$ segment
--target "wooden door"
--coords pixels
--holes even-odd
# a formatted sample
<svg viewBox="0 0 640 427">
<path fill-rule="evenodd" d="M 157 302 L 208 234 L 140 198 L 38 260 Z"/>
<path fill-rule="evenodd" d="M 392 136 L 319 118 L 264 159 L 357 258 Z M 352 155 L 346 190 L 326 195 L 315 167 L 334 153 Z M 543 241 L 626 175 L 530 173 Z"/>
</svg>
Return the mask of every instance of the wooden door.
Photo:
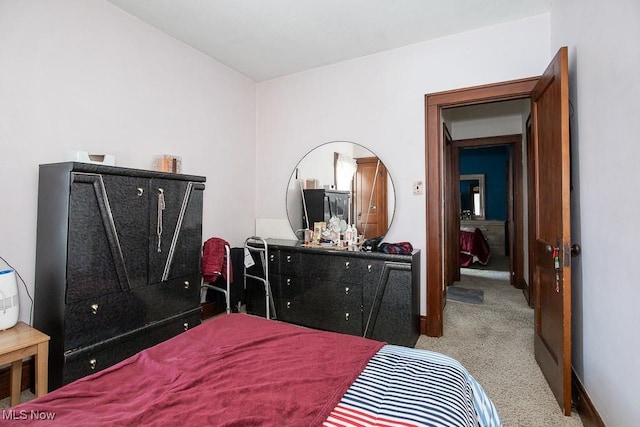
<svg viewBox="0 0 640 427">
<path fill-rule="evenodd" d="M 535 289 L 535 312 L 534 347 L 535 357 L 565 415 L 571 414 L 571 285 L 570 180 L 568 89 L 568 64 L 566 46 L 558 52 L 532 91 L 532 120 L 534 165 L 532 186 L 534 205 L 533 231 L 534 241 L 529 243 L 533 254 L 533 285 Z M 557 252 L 557 263 L 553 258 Z"/>
<path fill-rule="evenodd" d="M 354 181 L 354 210 L 356 227 L 359 233 L 363 235 L 367 239 L 374 237 L 382 236 L 386 233 L 388 228 L 387 197 L 387 182 L 388 176 L 386 168 L 382 162 L 376 157 L 356 158 L 357 165 L 357 169 Z"/>
<path fill-rule="evenodd" d="M 461 205 L 460 198 L 459 148 L 453 144 L 452 138 L 445 124 L 443 125 L 444 159 L 448 173 L 446 179 L 444 205 L 445 203 L 445 233 L 446 237 L 445 242 L 446 247 L 444 252 L 445 256 L 444 264 L 445 266 L 445 285 L 448 286 L 461 279 L 460 274 L 460 251 L 459 238 Z M 443 294 L 443 303 L 446 303 L 446 295 Z"/>
<path fill-rule="evenodd" d="M 527 237 L 529 244 L 535 241 L 535 195 L 533 191 L 533 172 L 536 167 L 536 160 L 534 154 L 534 144 L 529 142 L 533 140 L 533 135 L 531 121 L 531 115 L 529 115 L 526 124 L 527 156 L 526 154 L 527 168 L 527 216 L 528 220 Z M 535 298 L 535 288 L 533 285 L 533 271 L 534 259 L 532 250 L 528 247 L 527 254 L 527 260 L 529 268 L 527 280 L 523 282 L 527 285 L 523 288 L 523 292 L 529 306 L 533 309 Z"/>
</svg>

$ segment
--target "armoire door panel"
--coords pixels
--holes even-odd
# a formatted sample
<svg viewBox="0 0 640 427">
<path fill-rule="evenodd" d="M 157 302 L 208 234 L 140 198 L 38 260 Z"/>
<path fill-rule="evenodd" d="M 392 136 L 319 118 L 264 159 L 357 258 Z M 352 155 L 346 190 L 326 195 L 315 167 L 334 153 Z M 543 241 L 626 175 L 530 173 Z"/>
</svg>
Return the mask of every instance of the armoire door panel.
<svg viewBox="0 0 640 427">
<path fill-rule="evenodd" d="M 179 278 L 196 271 L 200 270 L 202 230 L 202 225 L 203 195 L 204 185 L 193 184 L 188 192 L 189 196 L 184 205 L 184 213 L 179 221 L 180 225 L 177 235 L 175 246 L 168 268 L 166 279 Z"/>
<path fill-rule="evenodd" d="M 149 236 L 148 232 L 149 224 L 149 178 L 119 176 L 104 174 L 102 176 L 118 238 L 119 246 L 124 261 L 129 287 L 132 288 L 147 285 L 148 263 L 147 253 Z"/>
<path fill-rule="evenodd" d="M 112 221 L 109 205 L 100 175 L 73 174 L 69 198 L 69 232 L 75 237 L 68 241 L 66 302 L 70 303 L 96 297 L 110 293 L 123 291 L 127 287 L 126 278 L 126 271 L 119 247 L 115 227 Z"/>
<path fill-rule="evenodd" d="M 155 283 L 186 274 L 199 266 L 201 250 L 201 225 L 197 220 L 202 211 L 202 195 L 203 185 L 185 181 L 176 181 L 161 179 L 153 179 L 151 183 L 151 219 L 149 233 L 151 237 L 149 255 L 149 277 L 150 283 Z M 192 245 L 196 241 L 199 245 Z"/>
</svg>

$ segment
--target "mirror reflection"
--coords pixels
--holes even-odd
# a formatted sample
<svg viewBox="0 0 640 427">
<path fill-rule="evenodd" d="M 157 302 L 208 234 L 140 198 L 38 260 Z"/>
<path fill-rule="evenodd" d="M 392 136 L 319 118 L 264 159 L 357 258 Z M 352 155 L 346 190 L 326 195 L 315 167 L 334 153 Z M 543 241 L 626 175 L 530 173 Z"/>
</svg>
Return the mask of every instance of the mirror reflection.
<svg viewBox="0 0 640 427">
<path fill-rule="evenodd" d="M 392 221 L 395 208 L 395 196 L 392 183 L 384 163 L 371 151 L 356 143 L 344 141 L 336 141 L 324 144 L 314 149 L 304 156 L 294 169 L 290 179 L 287 191 L 287 213 L 292 229 L 300 240 L 308 240 L 315 244 L 347 246 L 351 242 L 356 245 L 366 239 L 385 236 Z M 304 230 L 313 230 L 306 239 Z"/>
<path fill-rule="evenodd" d="M 471 174 L 467 175 L 460 175 L 460 191 L 461 201 L 460 205 L 461 209 L 461 219 L 485 219 L 485 185 L 484 174 Z"/>
</svg>

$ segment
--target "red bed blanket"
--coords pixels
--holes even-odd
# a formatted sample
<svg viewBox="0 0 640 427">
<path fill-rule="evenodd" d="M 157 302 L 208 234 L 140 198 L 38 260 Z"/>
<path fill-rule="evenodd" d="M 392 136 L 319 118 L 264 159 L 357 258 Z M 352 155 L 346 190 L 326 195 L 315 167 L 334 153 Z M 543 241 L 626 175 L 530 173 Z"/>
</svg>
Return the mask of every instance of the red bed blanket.
<svg viewBox="0 0 640 427">
<path fill-rule="evenodd" d="M 214 426 L 320 426 L 374 354 L 382 347 L 383 343 L 358 337 L 314 330 L 242 314 L 230 314 L 218 317 L 165 342 L 146 350 L 107 369 L 58 389 L 47 395 L 5 411 L 3 421 L 14 419 L 16 425 L 108 426 Z M 54 419 L 42 422 L 46 417 Z"/>
<path fill-rule="evenodd" d="M 479 228 L 461 228 L 459 233 L 460 239 L 460 263 L 462 267 L 467 267 L 471 265 L 475 262 L 485 265 L 488 263 L 490 255 L 490 249 L 485 237 Z"/>
</svg>

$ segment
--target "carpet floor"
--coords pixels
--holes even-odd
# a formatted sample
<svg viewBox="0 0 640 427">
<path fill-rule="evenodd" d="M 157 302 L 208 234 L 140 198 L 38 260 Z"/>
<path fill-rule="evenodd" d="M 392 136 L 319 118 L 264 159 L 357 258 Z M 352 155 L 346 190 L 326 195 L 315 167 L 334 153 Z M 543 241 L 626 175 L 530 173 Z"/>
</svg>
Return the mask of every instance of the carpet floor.
<svg viewBox="0 0 640 427">
<path fill-rule="evenodd" d="M 564 416 L 534 358 L 533 341 L 534 315 L 533 310 L 529 308 L 521 291 L 510 286 L 508 279 L 492 279 L 483 274 L 474 275 L 470 272 L 463 272 L 462 279 L 456 286 L 482 290 L 484 295 L 483 304 L 469 304 L 448 300 L 444 312 L 444 336 L 439 338 L 421 336 L 415 347 L 444 353 L 460 361 L 479 382 L 494 402 L 505 427 L 538 427 L 545 426 L 574 427 L 583 426 L 578 414 L 574 412 L 569 418 Z"/>
</svg>

